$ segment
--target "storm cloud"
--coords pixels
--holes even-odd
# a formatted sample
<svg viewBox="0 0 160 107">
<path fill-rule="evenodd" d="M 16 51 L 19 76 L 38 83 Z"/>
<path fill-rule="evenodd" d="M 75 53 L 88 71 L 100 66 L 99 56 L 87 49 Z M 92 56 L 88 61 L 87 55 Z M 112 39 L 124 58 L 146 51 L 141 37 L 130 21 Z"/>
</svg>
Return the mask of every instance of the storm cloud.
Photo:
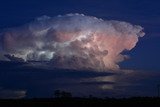
<svg viewBox="0 0 160 107">
<path fill-rule="evenodd" d="M 32 60 L 39 61 L 49 61 L 51 66 L 60 68 L 79 69 L 92 69 L 97 71 L 114 70 L 120 69 L 118 63 L 128 58 L 128 56 L 120 54 L 125 50 L 130 50 L 135 47 L 139 37 L 143 37 L 144 35 L 143 28 L 138 25 L 133 25 L 127 22 L 122 21 L 110 20 L 105 20 L 91 16 L 87 16 L 82 14 L 76 14 L 59 15 L 55 17 L 43 16 L 36 19 L 34 21 L 22 26 L 13 28 L 6 29 L 2 32 L 0 38 L 1 46 L 1 54 L 8 54 L 13 55 L 16 57 L 22 58 L 26 61 Z"/>
</svg>

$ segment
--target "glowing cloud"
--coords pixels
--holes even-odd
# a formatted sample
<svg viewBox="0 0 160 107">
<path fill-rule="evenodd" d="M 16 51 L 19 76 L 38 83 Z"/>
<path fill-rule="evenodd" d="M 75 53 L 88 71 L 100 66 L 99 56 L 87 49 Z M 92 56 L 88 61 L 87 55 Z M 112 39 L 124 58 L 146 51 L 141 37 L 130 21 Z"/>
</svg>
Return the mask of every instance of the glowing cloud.
<svg viewBox="0 0 160 107">
<path fill-rule="evenodd" d="M 111 69 L 111 70 L 115 70 L 119 69 L 118 63 L 122 61 L 128 57 L 120 53 L 125 50 L 130 50 L 135 47 L 136 43 L 138 42 L 138 38 L 144 36 L 143 28 L 140 26 L 131 24 L 126 22 L 110 20 L 104 20 L 94 17 L 90 16 L 86 16 L 82 14 L 66 14 L 68 15 L 53 17 L 43 16 L 30 23 L 20 27 L 8 29 L 1 33 L 1 49 L 3 54 L 11 54 L 17 57 L 20 57 L 27 61 L 28 60 L 49 61 L 52 66 L 61 68 L 78 69 L 92 69 L 100 71 Z"/>
</svg>

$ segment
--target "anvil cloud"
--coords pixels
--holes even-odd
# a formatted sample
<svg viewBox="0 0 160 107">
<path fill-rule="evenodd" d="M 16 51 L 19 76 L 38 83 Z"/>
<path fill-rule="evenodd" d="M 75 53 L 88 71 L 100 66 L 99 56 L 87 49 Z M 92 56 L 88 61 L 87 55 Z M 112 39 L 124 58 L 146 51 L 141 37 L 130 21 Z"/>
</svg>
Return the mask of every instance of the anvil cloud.
<svg viewBox="0 0 160 107">
<path fill-rule="evenodd" d="M 119 69 L 118 63 L 124 60 L 129 56 L 120 54 L 125 50 L 130 50 L 135 47 L 139 37 L 143 37 L 144 35 L 143 28 L 138 25 L 133 25 L 129 23 L 121 21 L 109 20 L 104 20 L 91 16 L 86 16 L 82 14 L 68 14 L 66 15 L 61 15 L 54 17 L 43 16 L 37 19 L 32 22 L 22 26 L 14 28 L 6 29 L 2 32 L 0 37 L 1 47 L 1 54 L 10 54 L 22 58 L 26 61 L 30 60 L 43 61 L 49 61 L 52 66 L 60 68 L 79 69 L 93 69 L 99 71 L 111 70 L 115 70 Z"/>
</svg>

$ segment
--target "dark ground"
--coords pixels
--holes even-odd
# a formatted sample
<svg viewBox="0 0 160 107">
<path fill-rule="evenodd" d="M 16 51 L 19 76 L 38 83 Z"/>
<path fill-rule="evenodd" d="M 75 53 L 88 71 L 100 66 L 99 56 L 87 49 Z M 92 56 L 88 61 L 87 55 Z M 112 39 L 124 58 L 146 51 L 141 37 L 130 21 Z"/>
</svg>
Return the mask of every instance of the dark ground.
<svg viewBox="0 0 160 107">
<path fill-rule="evenodd" d="M 0 107 L 60 107 L 58 106 L 67 107 L 85 107 L 83 106 L 90 107 L 111 107 L 115 106 L 130 107 L 148 107 L 160 107 L 160 98 L 144 97 L 133 97 L 135 98 L 130 98 L 124 99 L 126 98 L 120 99 L 108 98 L 104 99 L 92 98 L 65 98 L 47 99 L 24 99 L 14 100 L 8 99 L 4 100 L 0 100 Z"/>
</svg>

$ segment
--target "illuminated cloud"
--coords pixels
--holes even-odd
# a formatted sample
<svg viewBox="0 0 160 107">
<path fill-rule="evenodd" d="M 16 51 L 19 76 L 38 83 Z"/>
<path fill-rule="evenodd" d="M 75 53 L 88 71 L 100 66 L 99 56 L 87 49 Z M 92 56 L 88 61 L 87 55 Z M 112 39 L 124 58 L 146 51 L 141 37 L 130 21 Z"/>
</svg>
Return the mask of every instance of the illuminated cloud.
<svg viewBox="0 0 160 107">
<path fill-rule="evenodd" d="M 11 54 L 17 57 L 23 58 L 25 60 L 50 61 L 53 67 L 75 69 L 92 69 L 97 71 L 114 70 L 119 69 L 118 63 L 128 58 L 128 56 L 120 54 L 125 50 L 130 50 L 135 47 L 136 43 L 138 42 L 138 38 L 144 36 L 143 28 L 138 25 L 133 25 L 129 23 L 121 21 L 109 20 L 104 20 L 94 17 L 90 16 L 86 16 L 82 14 L 68 14 L 61 16 L 53 17 L 43 16 L 39 18 L 32 22 L 20 27 L 7 29 L 1 33 L 1 53 L 6 54 Z"/>
<path fill-rule="evenodd" d="M 10 90 L 0 89 L 0 99 L 17 99 L 24 98 L 26 95 L 26 91 L 22 90 Z"/>
</svg>

